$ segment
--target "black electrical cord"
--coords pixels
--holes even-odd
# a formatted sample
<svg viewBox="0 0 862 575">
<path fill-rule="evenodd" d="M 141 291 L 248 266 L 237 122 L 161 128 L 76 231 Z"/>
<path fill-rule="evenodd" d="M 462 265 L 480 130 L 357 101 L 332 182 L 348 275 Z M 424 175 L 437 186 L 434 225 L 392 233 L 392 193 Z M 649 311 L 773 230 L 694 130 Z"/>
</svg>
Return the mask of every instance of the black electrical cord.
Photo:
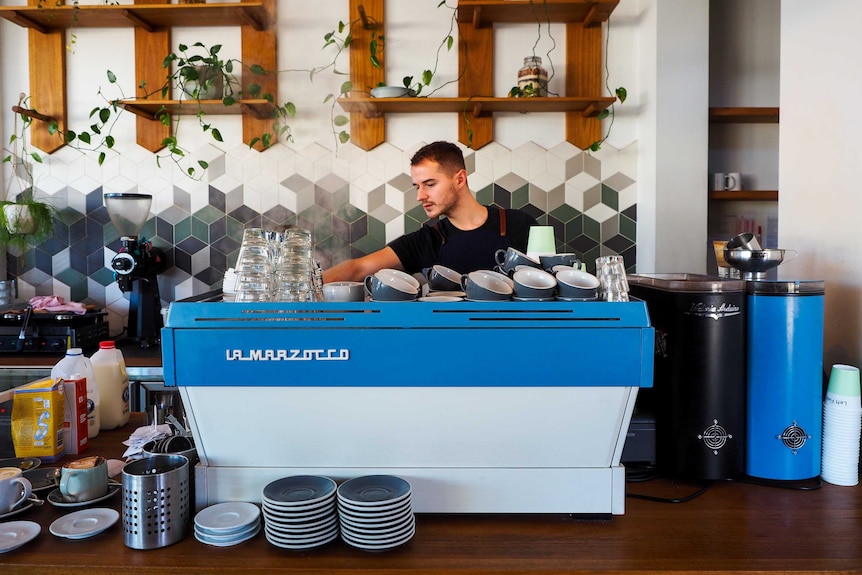
<svg viewBox="0 0 862 575">
<path fill-rule="evenodd" d="M 687 496 L 679 498 L 666 498 L 634 493 L 627 493 L 626 496 L 636 499 L 640 499 L 654 502 L 675 504 L 676 503 L 685 503 L 698 497 L 707 491 L 714 484 L 710 483 L 710 484 L 705 485 L 695 492 Z"/>
<path fill-rule="evenodd" d="M 798 480 L 775 480 L 759 478 L 746 475 L 738 478 L 727 479 L 723 481 L 743 483 L 760 486 L 801 491 L 813 491 L 822 488 L 823 484 L 822 478 L 818 476 L 810 479 Z M 627 497 L 662 503 L 683 503 L 693 500 L 707 491 L 716 482 L 712 482 L 705 485 L 690 495 L 679 498 L 665 498 L 636 493 L 626 493 Z M 633 469 L 630 475 L 627 467 L 627 482 L 643 482 L 652 480 L 658 477 L 657 471 L 651 467 Z"/>
</svg>

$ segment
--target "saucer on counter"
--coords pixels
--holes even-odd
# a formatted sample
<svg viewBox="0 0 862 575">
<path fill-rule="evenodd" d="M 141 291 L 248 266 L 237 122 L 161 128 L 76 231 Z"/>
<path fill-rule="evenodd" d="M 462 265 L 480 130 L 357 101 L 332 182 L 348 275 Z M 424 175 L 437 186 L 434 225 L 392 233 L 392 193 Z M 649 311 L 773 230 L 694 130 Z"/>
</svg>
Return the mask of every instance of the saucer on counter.
<svg viewBox="0 0 862 575">
<path fill-rule="evenodd" d="M 41 464 L 41 460 L 39 458 L 31 457 L 24 457 L 20 458 L 16 458 L 0 459 L 0 467 L 17 467 L 25 471 L 26 471 L 38 468 Z"/>
<path fill-rule="evenodd" d="M 30 521 L 12 521 L 10 522 L 0 523 L 0 553 L 4 553 L 19 548 L 37 537 L 41 531 L 41 526 L 37 523 Z"/>
<path fill-rule="evenodd" d="M 261 511 L 256 505 L 246 502 L 225 502 L 206 507 L 196 514 L 194 520 L 194 533 L 197 540 L 206 544 L 219 547 L 232 546 L 251 539 L 259 533 Z"/>
<path fill-rule="evenodd" d="M 29 480 L 31 484 L 33 492 L 40 492 L 48 489 L 52 489 L 57 487 L 59 483 L 60 473 L 60 468 L 56 467 L 39 467 L 23 472 L 23 477 Z"/>
<path fill-rule="evenodd" d="M 368 551 L 383 551 L 396 548 L 408 542 L 415 534 L 415 517 L 412 511 L 412 489 L 409 483 L 400 477 L 385 475 L 372 475 L 354 478 L 343 483 L 338 489 L 338 506 L 341 538 L 351 546 Z"/>
<path fill-rule="evenodd" d="M 272 482 L 264 487 L 262 494 L 262 509 L 264 520 L 264 530 L 267 541 L 274 546 L 291 550 L 305 550 L 318 547 L 337 539 L 339 532 L 338 516 L 336 505 L 336 482 L 328 477 L 308 475 L 300 475 L 282 478 Z"/>
<path fill-rule="evenodd" d="M 0 521 L 7 519 L 25 512 L 33 507 L 35 503 L 32 499 L 27 499 L 16 507 L 10 511 L 0 514 Z"/>
<path fill-rule="evenodd" d="M 68 508 L 81 507 L 101 502 L 113 496 L 120 491 L 120 485 L 112 482 L 109 486 L 108 492 L 104 495 L 100 497 L 85 501 L 77 502 L 69 502 L 65 500 L 59 488 L 56 488 L 48 494 L 47 498 L 48 502 L 57 507 L 63 507 Z"/>
<path fill-rule="evenodd" d="M 104 531 L 113 525 L 119 518 L 119 512 L 109 508 L 91 508 L 70 513 L 59 518 L 50 525 L 49 531 L 56 536 L 71 539 L 82 539 L 94 536 Z"/>
</svg>

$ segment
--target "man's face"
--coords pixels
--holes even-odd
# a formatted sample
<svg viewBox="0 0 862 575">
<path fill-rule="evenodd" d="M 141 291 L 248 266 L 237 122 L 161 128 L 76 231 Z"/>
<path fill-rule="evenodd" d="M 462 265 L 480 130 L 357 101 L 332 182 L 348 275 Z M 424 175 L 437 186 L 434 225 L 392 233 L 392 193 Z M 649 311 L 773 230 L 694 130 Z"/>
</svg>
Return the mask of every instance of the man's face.
<svg viewBox="0 0 862 575">
<path fill-rule="evenodd" d="M 460 191 L 466 183 L 466 175 L 463 169 L 450 176 L 445 173 L 437 162 L 427 160 L 411 167 L 412 182 L 417 191 L 417 201 L 421 204 L 430 220 L 451 212 L 460 200 Z"/>
</svg>

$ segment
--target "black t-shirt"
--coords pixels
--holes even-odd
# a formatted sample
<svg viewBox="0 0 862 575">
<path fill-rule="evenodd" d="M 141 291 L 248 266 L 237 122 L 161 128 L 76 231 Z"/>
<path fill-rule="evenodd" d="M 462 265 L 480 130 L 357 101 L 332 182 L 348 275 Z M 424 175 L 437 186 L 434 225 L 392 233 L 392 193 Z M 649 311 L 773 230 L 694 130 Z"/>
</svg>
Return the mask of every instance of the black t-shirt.
<svg viewBox="0 0 862 575">
<path fill-rule="evenodd" d="M 488 211 L 488 217 L 483 225 L 473 230 L 465 231 L 458 229 L 446 218 L 428 222 L 418 230 L 395 239 L 388 245 L 394 250 L 406 272 L 417 273 L 436 264 L 443 265 L 461 273 L 468 273 L 479 269 L 491 270 L 496 264 L 494 256 L 497 249 L 506 249 L 510 246 L 522 251 L 526 251 L 530 227 L 537 225 L 535 219 L 527 214 L 518 210 L 505 209 L 505 235 L 501 235 L 500 208 L 490 207 Z"/>
</svg>

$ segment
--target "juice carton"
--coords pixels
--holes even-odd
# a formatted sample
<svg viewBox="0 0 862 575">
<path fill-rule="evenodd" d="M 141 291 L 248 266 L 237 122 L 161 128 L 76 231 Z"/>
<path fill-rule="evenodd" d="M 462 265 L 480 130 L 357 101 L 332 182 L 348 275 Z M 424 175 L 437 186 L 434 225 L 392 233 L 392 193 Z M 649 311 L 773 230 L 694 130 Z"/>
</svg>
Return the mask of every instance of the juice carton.
<svg viewBox="0 0 862 575">
<path fill-rule="evenodd" d="M 64 455 L 65 387 L 62 378 L 47 378 L 14 389 L 12 417 L 12 435 L 17 457 L 38 457 L 47 462 L 56 461 Z"/>
<path fill-rule="evenodd" d="M 66 454 L 79 454 L 86 450 L 89 444 L 88 427 L 87 379 L 83 377 L 72 377 L 64 380 L 65 394 L 64 441 Z"/>
</svg>

